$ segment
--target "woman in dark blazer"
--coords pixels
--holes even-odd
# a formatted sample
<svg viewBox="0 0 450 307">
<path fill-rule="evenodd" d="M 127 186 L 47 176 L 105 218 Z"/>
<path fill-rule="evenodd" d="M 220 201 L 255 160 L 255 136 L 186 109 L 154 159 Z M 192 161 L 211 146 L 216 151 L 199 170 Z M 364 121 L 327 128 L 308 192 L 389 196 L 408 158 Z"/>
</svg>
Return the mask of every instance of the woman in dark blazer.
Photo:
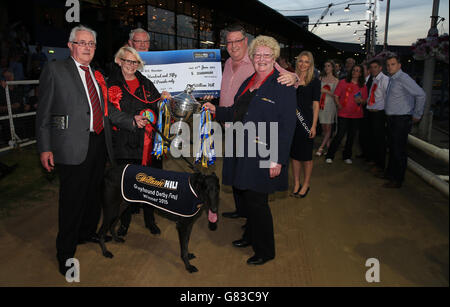
<svg viewBox="0 0 450 307">
<path fill-rule="evenodd" d="M 136 69 L 142 68 L 144 63 L 137 52 L 132 47 L 121 47 L 115 56 L 115 63 L 119 65 L 120 69 L 114 70 L 108 80 L 108 96 L 111 103 L 118 109 L 125 113 L 134 115 L 140 114 L 145 110 L 152 115 L 155 123 L 157 119 L 158 110 L 157 103 L 161 95 L 152 82 Z M 154 132 L 147 130 L 152 127 L 149 125 L 144 129 L 136 129 L 133 131 L 129 131 L 121 129 L 114 129 L 112 133 L 114 154 L 116 159 L 119 164 L 140 164 L 150 166 L 156 168 L 162 168 L 161 160 L 151 157 L 152 147 L 152 141 L 154 137 Z M 154 213 L 154 207 L 145 205 L 143 206 L 145 226 L 149 229 L 152 234 L 159 234 L 160 230 L 155 222 Z M 121 216 L 121 224 L 118 231 L 118 235 L 126 235 L 131 219 L 131 213 L 135 206 L 130 206 Z M 171 96 L 168 92 L 163 92 L 163 95 Z"/>
<path fill-rule="evenodd" d="M 268 194 L 277 191 L 282 191 L 288 189 L 288 171 L 289 153 L 296 120 L 295 113 L 296 99 L 295 88 L 282 85 L 277 82 L 279 74 L 274 68 L 274 64 L 280 53 L 279 43 L 271 37 L 259 36 L 254 39 L 249 48 L 249 55 L 253 63 L 256 72 L 242 84 L 235 97 L 234 105 L 230 107 L 216 107 L 209 103 L 203 105 L 216 115 L 217 120 L 234 123 L 229 129 L 233 129 L 236 136 L 231 144 L 227 138 L 225 148 L 234 148 L 234 153 L 230 157 L 226 150 L 223 165 L 223 184 L 232 185 L 238 192 L 239 201 L 242 205 L 248 219 L 242 239 L 233 242 L 234 247 L 245 247 L 251 245 L 256 254 L 247 260 L 248 264 L 260 265 L 275 257 L 275 247 L 272 216 L 268 203 Z M 244 125 L 242 135 L 239 130 L 240 123 Z"/>
</svg>

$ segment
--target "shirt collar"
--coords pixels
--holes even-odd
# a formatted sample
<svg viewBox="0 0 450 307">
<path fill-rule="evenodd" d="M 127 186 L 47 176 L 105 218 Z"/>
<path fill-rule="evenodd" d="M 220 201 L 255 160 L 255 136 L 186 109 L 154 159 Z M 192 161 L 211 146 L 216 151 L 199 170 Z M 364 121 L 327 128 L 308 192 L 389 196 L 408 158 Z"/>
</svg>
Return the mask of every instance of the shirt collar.
<svg viewBox="0 0 450 307">
<path fill-rule="evenodd" d="M 87 66 L 91 71 L 90 65 L 84 65 L 75 60 L 72 56 L 71 57 L 75 63 L 78 68 L 80 68 L 80 66 Z"/>
<path fill-rule="evenodd" d="M 401 69 L 393 75 L 391 77 L 392 79 L 396 79 L 397 78 L 403 73 Z"/>
</svg>

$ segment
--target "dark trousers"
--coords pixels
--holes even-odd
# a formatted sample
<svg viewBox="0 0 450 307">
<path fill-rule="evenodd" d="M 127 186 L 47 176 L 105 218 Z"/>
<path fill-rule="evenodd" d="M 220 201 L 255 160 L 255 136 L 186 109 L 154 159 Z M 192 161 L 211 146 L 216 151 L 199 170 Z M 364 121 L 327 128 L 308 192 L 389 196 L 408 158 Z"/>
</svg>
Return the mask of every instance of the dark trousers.
<svg viewBox="0 0 450 307">
<path fill-rule="evenodd" d="M 369 115 L 369 111 L 364 106 L 364 117 L 360 119 L 359 128 L 359 135 L 358 139 L 361 150 L 361 153 L 364 158 L 371 161 L 373 160 L 373 156 L 371 153 L 371 144 L 372 140 L 370 138 L 370 130 Z"/>
<path fill-rule="evenodd" d="M 334 159 L 335 154 L 338 148 L 339 147 L 344 136 L 347 135 L 347 138 L 343 155 L 343 160 L 352 158 L 352 150 L 355 133 L 357 132 L 360 119 L 348 118 L 338 117 L 338 130 L 336 135 L 333 139 L 331 143 L 330 147 L 326 156 L 326 158 Z"/>
<path fill-rule="evenodd" d="M 370 158 L 375 162 L 377 167 L 384 171 L 386 162 L 386 118 L 384 110 L 373 112 L 369 112 L 369 117 L 368 117 L 370 128 L 370 133 L 369 137 L 370 143 Z"/>
<path fill-rule="evenodd" d="M 409 115 L 400 115 L 398 116 L 394 115 L 392 116 L 387 116 L 388 143 L 389 149 L 389 160 L 386 175 L 391 180 L 401 184 L 404 180 L 407 164 L 407 145 L 408 135 L 412 128 L 412 117 Z"/>
<path fill-rule="evenodd" d="M 60 181 L 58 223 L 58 233 L 56 241 L 57 253 L 57 257 L 60 262 L 64 262 L 67 258 L 72 258 L 76 251 L 77 241 L 90 238 L 96 232 L 101 212 L 101 186 L 104 174 L 106 158 L 106 149 L 104 131 L 99 135 L 90 132 L 88 152 L 85 160 L 79 165 L 56 164 Z"/>
<path fill-rule="evenodd" d="M 236 195 L 239 200 L 239 202 L 243 207 L 247 216 L 247 226 L 242 238 L 251 243 L 256 256 L 266 259 L 271 259 L 275 257 L 275 247 L 272 214 L 268 202 L 268 193 L 261 193 L 249 190 L 241 190 L 234 188 Z"/>
<path fill-rule="evenodd" d="M 233 197 L 235 202 L 236 212 L 242 217 L 247 217 L 247 215 L 245 211 L 245 207 L 243 203 L 242 203 L 243 201 L 240 195 L 242 191 L 238 189 L 233 186 L 232 188 L 233 192 Z"/>
<path fill-rule="evenodd" d="M 146 204 L 142 204 L 144 219 L 145 227 L 148 228 L 155 223 L 155 218 L 154 213 L 155 209 L 153 206 Z M 132 214 L 135 210 L 138 204 L 132 202 L 122 214 L 120 218 L 121 222 L 121 226 L 128 228 L 131 222 Z M 140 165 L 142 160 L 130 159 L 121 159 L 117 161 L 120 164 L 136 164 Z M 162 159 L 157 159 L 154 157 L 152 157 L 151 167 L 156 168 L 162 169 Z"/>
</svg>

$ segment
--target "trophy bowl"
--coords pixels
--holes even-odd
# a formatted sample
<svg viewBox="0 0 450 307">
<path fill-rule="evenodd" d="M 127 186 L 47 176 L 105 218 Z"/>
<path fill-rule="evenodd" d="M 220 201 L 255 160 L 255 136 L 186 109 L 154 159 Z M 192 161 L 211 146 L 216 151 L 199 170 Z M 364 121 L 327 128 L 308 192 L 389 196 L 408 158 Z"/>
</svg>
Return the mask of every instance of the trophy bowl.
<svg viewBox="0 0 450 307">
<path fill-rule="evenodd" d="M 177 148 L 181 147 L 181 140 L 176 141 L 178 135 L 181 134 L 181 127 L 183 122 L 187 123 L 190 119 L 193 113 L 198 113 L 201 109 L 201 104 L 196 101 L 195 97 L 191 94 L 193 90 L 193 85 L 187 85 L 185 90 L 181 93 L 171 98 L 169 102 L 169 109 L 171 117 L 175 118 L 175 122 L 171 125 L 176 127 L 171 129 L 171 133 L 175 131 L 174 141 Z"/>
</svg>

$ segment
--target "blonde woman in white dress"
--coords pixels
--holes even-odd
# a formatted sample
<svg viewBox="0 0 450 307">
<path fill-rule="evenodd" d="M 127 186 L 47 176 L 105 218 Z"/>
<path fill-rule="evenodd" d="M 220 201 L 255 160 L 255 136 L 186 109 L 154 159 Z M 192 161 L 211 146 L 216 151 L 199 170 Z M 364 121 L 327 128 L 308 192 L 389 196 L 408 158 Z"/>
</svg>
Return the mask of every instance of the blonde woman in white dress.
<svg viewBox="0 0 450 307">
<path fill-rule="evenodd" d="M 327 153 L 326 151 L 330 145 L 331 140 L 332 126 L 336 119 L 336 107 L 334 99 L 334 91 L 339 81 L 339 80 L 336 76 L 335 65 L 333 61 L 329 60 L 324 63 L 324 68 L 320 76 L 321 84 L 321 99 L 319 105 L 319 121 L 322 126 L 322 130 L 324 134 L 323 140 L 319 148 L 316 153 L 316 156 L 321 156 Z"/>
</svg>

